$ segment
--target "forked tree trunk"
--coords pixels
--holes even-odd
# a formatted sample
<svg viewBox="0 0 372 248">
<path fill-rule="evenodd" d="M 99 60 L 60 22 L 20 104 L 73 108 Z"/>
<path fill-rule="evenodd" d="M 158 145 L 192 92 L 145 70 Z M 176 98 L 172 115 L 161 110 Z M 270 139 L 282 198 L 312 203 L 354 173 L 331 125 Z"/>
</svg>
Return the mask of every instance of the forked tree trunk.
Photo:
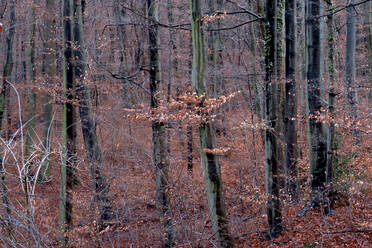
<svg viewBox="0 0 372 248">
<path fill-rule="evenodd" d="M 98 210 L 98 226 L 99 230 L 102 230 L 109 225 L 113 218 L 112 206 L 109 197 L 109 185 L 105 176 L 101 150 L 96 132 L 96 123 L 92 113 L 90 99 L 91 101 L 89 86 L 85 84 L 84 80 L 86 75 L 86 62 L 84 42 L 84 28 L 83 24 L 84 8 L 82 0 L 74 0 L 74 31 L 73 29 L 74 42 L 76 49 L 74 53 L 75 60 L 74 69 L 76 84 L 77 99 L 79 103 L 79 111 L 86 153 L 90 164 L 90 168 L 93 185 L 93 196 L 94 206 L 97 206 Z"/>
<path fill-rule="evenodd" d="M 160 120 L 155 120 L 152 122 L 153 144 L 153 156 L 156 173 L 156 186 L 157 198 L 161 216 L 161 224 L 163 222 L 162 231 L 165 235 L 162 237 L 163 247 L 170 247 L 174 245 L 175 241 L 175 233 L 173 225 L 169 195 L 169 177 L 168 179 L 169 162 L 167 158 L 166 133 L 165 128 L 165 123 Z M 160 69 L 159 54 L 158 20 L 159 20 L 158 5 L 157 1 L 153 0 L 148 0 L 148 13 L 149 21 L 148 25 L 149 43 L 150 73 L 151 106 L 156 116 L 156 108 L 159 107 L 159 99 L 162 95 L 162 81 Z"/>
<path fill-rule="evenodd" d="M 228 227 L 228 221 L 224 201 L 221 174 L 221 172 L 217 156 L 212 152 L 207 152 L 216 148 L 215 132 L 211 120 L 208 119 L 199 124 L 199 133 L 201 156 L 201 162 L 204 170 L 207 192 L 209 208 L 209 213 L 211 218 L 213 230 L 216 238 L 218 247 L 234 247 L 234 243 Z M 201 2 L 200 0 L 190 0 L 191 18 L 193 49 L 193 59 L 192 84 L 194 92 L 199 96 L 207 94 L 205 80 L 205 69 L 206 65 L 205 54 L 204 37 L 202 27 L 202 15 L 200 6 Z"/>
<path fill-rule="evenodd" d="M 276 30 L 277 26 L 276 17 L 277 0 L 266 0 L 266 16 L 265 39 L 265 63 L 266 67 L 265 86 L 265 122 L 267 126 L 265 130 L 265 155 L 266 177 L 265 183 L 266 185 L 267 209 L 267 214 L 269 229 L 268 234 L 268 238 L 273 238 L 279 235 L 282 230 L 282 224 L 281 207 L 279 191 L 279 162 L 277 145 L 277 137 L 275 133 L 277 129 L 278 115 L 278 105 L 277 107 L 278 99 L 277 90 L 278 84 L 276 75 L 277 57 L 277 37 Z"/>
</svg>

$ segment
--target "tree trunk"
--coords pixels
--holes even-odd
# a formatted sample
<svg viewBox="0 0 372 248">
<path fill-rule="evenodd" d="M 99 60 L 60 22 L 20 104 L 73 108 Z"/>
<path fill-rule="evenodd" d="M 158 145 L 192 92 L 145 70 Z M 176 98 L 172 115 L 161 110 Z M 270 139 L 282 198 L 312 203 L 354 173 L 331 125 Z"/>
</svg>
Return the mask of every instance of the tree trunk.
<svg viewBox="0 0 372 248">
<path fill-rule="evenodd" d="M 357 88 L 355 80 L 355 60 L 356 38 L 356 26 L 355 17 L 357 14 L 353 7 L 349 7 L 346 11 L 347 11 L 346 29 L 346 56 L 345 75 L 346 87 L 347 101 L 349 105 L 349 115 L 353 122 L 353 133 L 355 138 L 358 139 L 357 131 L 356 122 L 358 118 L 357 109 L 357 94 L 356 90 Z M 348 0 L 346 4 L 354 4 L 354 0 Z"/>
<path fill-rule="evenodd" d="M 334 25 L 333 16 L 334 6 L 331 0 L 329 0 L 328 5 L 327 27 L 328 33 L 328 38 L 327 36 L 328 44 L 328 79 L 329 83 L 328 96 L 328 108 L 330 119 L 327 140 L 327 158 L 326 175 L 326 179 L 327 187 L 331 187 L 332 179 L 332 174 L 334 150 L 335 150 L 334 145 L 334 135 L 335 131 L 334 118 L 334 106 L 335 96 L 336 96 L 334 87 L 335 87 L 334 80 L 335 82 L 335 69 L 334 65 L 335 55 L 335 47 L 334 40 L 335 42 L 333 23 Z M 331 213 L 331 207 L 329 202 L 327 202 L 325 211 L 327 215 Z"/>
<path fill-rule="evenodd" d="M 47 88 L 51 87 L 54 80 L 54 76 L 56 73 L 56 61 L 55 40 L 54 40 L 56 32 L 55 22 L 55 18 L 53 14 L 55 10 L 55 0 L 46 0 L 46 9 L 47 13 L 44 20 L 45 28 L 45 41 L 43 45 L 44 48 L 43 55 L 42 73 L 45 80 L 45 87 Z M 52 100 L 48 92 L 43 93 L 44 115 L 43 145 L 43 158 L 38 178 L 38 183 L 48 182 L 50 179 L 50 161 L 49 157 L 50 153 L 52 124 L 53 109 Z"/>
<path fill-rule="evenodd" d="M 75 106 L 73 102 L 75 100 L 74 91 L 75 89 L 73 77 L 73 66 L 72 61 L 73 57 L 72 48 L 72 13 L 73 9 L 72 0 L 63 0 L 63 50 L 64 54 L 63 73 L 63 80 L 65 95 L 66 98 L 63 100 L 62 119 L 62 142 L 63 152 L 61 168 L 61 175 L 59 209 L 60 245 L 63 247 L 67 246 L 68 239 L 65 232 L 72 228 L 72 194 L 73 186 L 78 183 L 75 173 L 76 157 L 76 125 Z"/>
<path fill-rule="evenodd" d="M 306 31 L 307 61 L 307 87 L 308 121 L 308 135 L 310 155 L 311 183 L 312 193 L 311 206 L 318 205 L 323 194 L 324 189 L 324 185 L 326 181 L 327 149 L 327 137 L 325 125 L 316 119 L 322 109 L 324 109 L 323 100 L 321 97 L 321 72 L 322 68 L 320 68 L 321 63 L 320 60 L 321 43 L 320 38 L 320 22 L 318 17 L 320 14 L 320 0 L 307 0 L 306 13 Z"/>
<path fill-rule="evenodd" d="M 15 16 L 15 10 L 14 1 L 11 1 L 10 6 L 10 14 L 9 31 L 6 40 L 6 47 L 5 62 L 4 66 L 2 82 L 0 96 L 0 131 L 2 130 L 2 126 L 4 114 L 9 112 L 8 107 L 9 109 L 8 101 L 9 93 L 9 86 L 7 81 L 9 80 L 12 74 L 13 66 L 13 45 L 16 21 Z M 2 153 L 2 149 L 0 149 L 0 188 L 2 196 L 3 203 L 5 210 L 5 222 L 9 237 L 12 247 L 15 247 L 14 243 L 15 239 L 13 230 L 14 226 L 12 219 L 12 213 L 8 196 L 8 190 L 6 185 L 4 163 Z"/>
<path fill-rule="evenodd" d="M 171 209 L 168 191 L 169 189 L 169 181 L 168 177 L 169 163 L 167 156 L 166 138 L 165 123 L 160 120 L 155 120 L 152 122 L 153 142 L 153 156 L 156 173 L 156 186 L 157 196 L 161 217 L 161 223 L 163 223 L 162 231 L 165 235 L 162 239 L 163 242 L 162 247 L 170 247 L 174 245 L 175 241 L 175 235 L 171 213 Z M 150 73 L 151 108 L 156 116 L 157 107 L 159 107 L 159 99 L 162 94 L 162 80 L 160 70 L 159 53 L 158 20 L 159 20 L 158 5 L 157 1 L 152 0 L 148 0 L 148 13 L 149 21 L 148 25 L 149 43 Z"/>
<path fill-rule="evenodd" d="M 35 129 L 34 131 L 35 125 L 35 120 L 36 96 L 33 88 L 35 84 L 36 73 L 35 62 L 35 29 L 36 25 L 35 10 L 35 3 L 33 0 L 31 3 L 30 19 L 29 36 L 29 45 L 27 59 L 27 66 L 29 78 L 28 87 L 27 116 L 27 129 L 26 134 L 25 155 L 27 160 L 29 160 L 28 156 L 29 156 L 32 151 L 32 148 L 34 143 Z M 25 169 L 25 180 L 27 180 L 30 175 L 31 163 L 28 163 L 28 165 Z"/>
<path fill-rule="evenodd" d="M 365 13 L 365 23 L 366 27 L 367 45 L 368 56 L 369 68 L 369 73 L 370 87 L 369 91 L 368 100 L 369 104 L 372 105 L 372 24 L 371 26 L 372 20 L 372 1 L 368 1 L 370 2 L 367 2 L 365 8 L 364 7 Z"/>
<path fill-rule="evenodd" d="M 84 41 L 84 33 L 83 24 L 84 8 L 82 0 L 74 0 L 74 43 L 77 48 L 74 53 L 75 61 L 74 69 L 76 84 L 77 99 L 79 102 L 79 111 L 86 153 L 90 164 L 91 176 L 93 184 L 93 199 L 98 208 L 98 226 L 99 230 L 102 230 L 110 224 L 109 222 L 114 218 L 111 203 L 108 196 L 109 190 L 109 186 L 104 173 L 102 155 L 96 131 L 96 124 L 92 113 L 90 101 L 91 100 L 89 86 L 84 83 L 84 79 L 86 74 L 86 65 Z"/>
<path fill-rule="evenodd" d="M 265 52 L 265 63 L 266 67 L 265 86 L 265 121 L 267 125 L 265 132 L 265 154 L 266 176 L 267 213 L 269 229 L 268 234 L 268 238 L 273 238 L 279 235 L 282 230 L 282 226 L 281 207 L 279 191 L 279 162 L 277 145 L 277 137 L 275 132 L 277 129 L 278 115 L 278 97 L 277 92 L 278 82 L 274 81 L 279 79 L 276 77 L 277 69 L 276 67 L 278 64 L 276 60 L 278 55 L 277 44 L 277 35 L 276 31 L 277 27 L 277 15 L 276 11 L 277 5 L 277 0 L 267 0 L 266 3 Z"/>
<path fill-rule="evenodd" d="M 213 231 L 216 238 L 218 247 L 234 247 L 234 243 L 228 227 L 228 223 L 223 194 L 221 172 L 217 156 L 211 152 L 207 152 L 206 149 L 210 151 L 216 148 L 215 133 L 211 120 L 208 117 L 207 120 L 202 122 L 199 127 L 199 132 L 201 155 L 201 162 L 203 166 L 206 183 L 209 208 L 209 211 L 212 222 Z M 202 27 L 202 17 L 200 5 L 201 0 L 190 0 L 191 18 L 193 49 L 193 59 L 192 84 L 194 92 L 199 96 L 207 94 L 205 80 L 205 69 L 206 65 L 205 56 L 204 37 Z"/>
<path fill-rule="evenodd" d="M 286 0 L 285 7 L 285 29 L 286 45 L 285 62 L 286 66 L 285 72 L 286 76 L 285 89 L 285 116 L 284 120 L 285 154 L 286 189 L 292 200 L 296 200 L 296 182 L 297 172 L 296 168 L 297 150 L 297 129 L 296 125 L 297 111 L 297 95 L 296 72 L 296 23 L 295 19 L 296 15 L 296 0 Z"/>
<path fill-rule="evenodd" d="M 275 12 L 276 16 L 276 32 L 275 30 L 276 39 L 275 37 L 276 47 L 275 72 L 276 74 L 273 79 L 276 81 L 276 91 L 277 118 L 276 127 L 274 131 L 278 139 L 276 144 L 277 150 L 276 154 L 278 162 L 278 170 L 279 184 L 281 189 L 285 189 L 285 146 L 284 142 L 280 142 L 281 140 L 285 140 L 284 135 L 285 131 L 284 127 L 285 117 L 285 94 L 284 71 L 284 59 L 285 55 L 284 53 L 285 49 L 284 44 L 284 34 L 285 28 L 284 24 L 285 18 L 285 0 L 276 0 L 277 7 Z"/>
</svg>

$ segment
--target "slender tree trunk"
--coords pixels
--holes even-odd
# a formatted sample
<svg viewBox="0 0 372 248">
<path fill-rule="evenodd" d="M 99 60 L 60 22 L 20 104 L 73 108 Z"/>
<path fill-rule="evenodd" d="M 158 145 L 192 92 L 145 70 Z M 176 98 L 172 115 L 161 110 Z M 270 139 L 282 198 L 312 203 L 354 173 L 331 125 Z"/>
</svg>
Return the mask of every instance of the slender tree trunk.
<svg viewBox="0 0 372 248">
<path fill-rule="evenodd" d="M 191 122 L 191 120 L 188 120 L 187 125 L 187 129 L 186 133 L 187 139 L 187 168 L 190 175 L 192 175 L 193 169 L 193 130 Z M 193 52 L 193 44 L 192 37 L 190 37 L 190 42 L 189 46 L 190 50 L 190 56 L 192 56 Z M 188 62 L 188 64 L 190 75 L 192 74 L 192 70 L 193 64 L 191 59 L 189 59 Z M 191 108 L 191 106 L 192 105 L 188 104 L 187 108 Z"/>
<path fill-rule="evenodd" d="M 277 7 L 276 10 L 276 29 L 275 33 L 276 37 L 275 41 L 276 43 L 276 55 L 275 64 L 276 62 L 275 71 L 276 74 L 273 79 L 277 82 L 276 88 L 277 92 L 276 100 L 277 102 L 277 120 L 276 124 L 275 133 L 278 138 L 276 146 L 277 150 L 276 154 L 278 162 L 278 173 L 279 181 L 280 188 L 285 189 L 285 177 L 284 179 L 285 171 L 285 143 L 279 141 L 284 141 L 285 126 L 285 93 L 284 70 L 285 55 L 284 38 L 284 34 L 285 28 L 284 24 L 285 18 L 285 0 L 276 0 Z"/>
<path fill-rule="evenodd" d="M 285 72 L 286 76 L 285 89 L 285 117 L 284 121 L 285 129 L 284 127 L 285 145 L 285 156 L 286 188 L 293 201 L 297 198 L 296 191 L 296 182 L 297 172 L 296 168 L 297 150 L 297 129 L 296 125 L 297 111 L 297 95 L 296 72 L 296 20 L 295 22 L 296 14 L 296 0 L 286 0 L 285 7 L 285 29 L 286 45 L 285 62 L 286 66 Z"/>
<path fill-rule="evenodd" d="M 327 138 L 326 127 L 322 122 L 317 120 L 317 117 L 324 107 L 323 101 L 321 97 L 321 72 L 322 68 L 320 68 L 321 63 L 320 60 L 321 43 L 320 38 L 320 22 L 318 17 L 320 14 L 320 0 L 306 0 L 306 26 L 307 66 L 307 89 L 308 123 L 308 135 L 310 155 L 311 183 L 312 193 L 311 206 L 318 205 L 322 197 L 326 180 L 327 150 Z"/>
<path fill-rule="evenodd" d="M 120 3 L 126 4 L 125 3 L 127 2 L 124 0 L 120 1 L 114 1 L 114 11 L 115 21 L 118 26 L 117 27 L 117 33 L 119 40 L 120 56 L 120 60 L 119 75 L 126 77 L 128 74 L 128 67 L 126 55 L 125 53 L 127 34 L 125 25 L 121 25 L 126 15 L 125 9 L 122 7 Z M 123 79 L 122 81 L 123 85 L 122 99 L 124 108 L 125 107 L 130 107 L 129 94 L 128 92 L 129 88 L 127 80 Z"/>
<path fill-rule="evenodd" d="M 370 87 L 371 87 L 369 90 L 368 101 L 371 106 L 372 104 L 372 24 L 372 1 L 368 1 L 370 2 L 367 2 L 365 8 L 364 7 L 365 13 L 365 23 L 366 27 L 367 45 L 368 56 L 369 68 L 369 73 Z"/>
<path fill-rule="evenodd" d="M 328 43 L 328 78 L 329 82 L 328 97 L 328 108 L 330 119 L 327 140 L 327 158 L 326 175 L 326 179 L 327 187 L 331 187 L 332 181 L 333 155 L 334 157 L 334 136 L 335 132 L 334 115 L 334 109 L 335 95 L 336 97 L 334 86 L 335 88 L 335 69 L 334 65 L 335 55 L 335 47 L 334 40 L 335 42 L 334 31 L 334 26 L 333 28 L 334 23 L 333 16 L 334 6 L 331 0 L 329 0 L 328 4 L 327 15 L 328 13 L 327 20 L 327 27 L 328 33 L 327 37 Z M 331 213 L 331 207 L 329 202 L 327 202 L 325 211 L 326 215 Z"/>
<path fill-rule="evenodd" d="M 30 159 L 28 157 L 32 151 L 33 143 L 34 145 L 35 127 L 35 121 L 36 95 L 33 88 L 35 84 L 36 71 L 35 64 L 35 30 L 36 26 L 35 7 L 35 1 L 32 1 L 31 4 L 30 18 L 29 37 L 29 43 L 27 59 L 27 66 L 29 78 L 28 87 L 29 87 L 28 91 L 27 112 L 27 120 L 28 124 L 27 125 L 26 138 L 25 151 L 26 159 Z M 27 163 L 27 168 L 25 168 L 25 179 L 27 182 L 30 175 L 31 164 Z"/>
<path fill-rule="evenodd" d="M 64 99 L 62 113 L 62 142 L 63 152 L 61 168 L 61 175 L 59 209 L 60 244 L 63 248 L 67 246 L 68 238 L 65 233 L 72 228 L 72 194 L 73 186 L 78 183 L 75 173 L 76 155 L 76 123 L 75 106 L 73 102 L 75 99 L 73 73 L 73 66 L 72 61 L 73 57 L 72 48 L 72 22 L 73 14 L 72 16 L 73 7 L 72 0 L 63 0 L 63 54 L 64 52 L 63 61 L 63 81 L 66 99 Z"/>
<path fill-rule="evenodd" d="M 52 14 L 55 10 L 55 0 L 46 0 L 46 9 L 47 13 L 44 20 L 45 30 L 44 34 L 45 38 L 43 53 L 42 73 L 45 80 L 45 87 L 48 88 L 52 86 L 54 77 L 56 73 L 56 65 L 55 34 L 56 34 L 55 19 L 54 15 Z M 50 159 L 49 159 L 51 143 L 52 120 L 53 112 L 53 106 L 51 102 L 52 100 L 48 92 L 43 93 L 44 115 L 43 143 L 43 162 L 42 162 L 39 174 L 38 181 L 40 183 L 46 182 L 50 180 Z"/>
<path fill-rule="evenodd" d="M 89 86 L 84 83 L 84 79 L 86 74 L 86 65 L 84 41 L 83 17 L 84 15 L 84 0 L 74 0 L 74 32 L 73 30 L 75 46 L 77 47 L 74 53 L 75 61 L 74 69 L 76 84 L 77 99 L 79 102 L 79 111 L 86 153 L 90 164 L 91 176 L 93 184 L 93 199 L 98 208 L 98 226 L 99 230 L 102 230 L 109 225 L 109 223 L 113 218 L 113 213 L 111 203 L 108 196 L 109 190 L 109 186 L 104 173 L 102 155 L 96 131 L 96 123 L 92 113 L 90 99 L 91 101 Z"/>
<path fill-rule="evenodd" d="M 357 131 L 356 122 L 358 118 L 357 109 L 357 88 L 355 80 L 355 61 L 356 39 L 356 24 L 355 17 L 357 14 L 354 8 L 350 7 L 352 8 L 347 8 L 346 33 L 346 58 L 345 73 L 346 89 L 347 101 L 349 105 L 349 115 L 352 119 L 353 123 L 353 133 L 355 138 L 358 139 Z M 345 2 L 348 4 L 354 4 L 354 0 L 349 0 Z M 359 143 L 359 141 L 356 142 Z"/>
<path fill-rule="evenodd" d="M 4 114 L 9 112 L 8 107 L 9 109 L 8 101 L 9 93 L 9 86 L 7 82 L 10 78 L 12 74 L 13 66 L 13 45 L 15 30 L 15 26 L 16 22 L 14 1 L 10 1 L 10 15 L 9 30 L 8 34 L 6 38 L 6 45 L 5 62 L 4 66 L 2 82 L 0 96 L 0 131 L 2 130 L 2 126 Z M 6 226 L 8 233 L 10 241 L 12 247 L 14 247 L 15 238 L 13 230 L 14 226 L 12 219 L 12 214 L 5 178 L 5 174 L 4 163 L 2 153 L 2 149 L 0 149 L 0 184 L 3 204 L 5 209 L 5 214 Z"/>
<path fill-rule="evenodd" d="M 202 121 L 199 127 L 199 132 L 201 155 L 201 162 L 203 166 L 206 183 L 210 217 L 211 217 L 213 230 L 216 238 L 218 247 L 234 247 L 234 243 L 228 227 L 228 223 L 223 194 L 221 174 L 221 170 L 219 165 L 217 156 L 212 152 L 206 152 L 216 148 L 215 132 L 211 120 Z M 205 80 L 205 66 L 206 68 L 205 54 L 204 37 L 202 27 L 202 17 L 200 4 L 201 0 L 190 0 L 191 18 L 193 49 L 193 59 L 192 82 L 194 92 L 199 96 L 207 94 Z"/>
<path fill-rule="evenodd" d="M 277 92 L 278 82 L 274 81 L 279 79 L 276 77 L 277 69 L 276 67 L 278 64 L 276 60 L 278 55 L 277 44 L 277 36 L 276 32 L 277 26 L 277 15 L 276 11 L 277 5 L 277 0 L 267 0 L 266 3 L 265 51 L 266 76 L 265 77 L 265 121 L 267 126 L 265 130 L 265 154 L 266 176 L 267 213 L 269 229 L 268 238 L 273 238 L 279 235 L 283 229 L 282 224 L 281 207 L 279 191 L 279 163 L 277 137 L 274 132 L 277 130 L 278 120 L 278 97 Z"/>
<path fill-rule="evenodd" d="M 175 235 L 171 213 L 171 209 L 168 191 L 169 191 L 169 177 L 168 179 L 169 162 L 167 158 L 165 122 L 158 120 L 154 120 L 152 124 L 153 140 L 153 156 L 156 173 L 156 188 L 161 217 L 161 221 L 163 224 L 163 232 L 165 235 L 162 239 L 163 243 L 162 247 L 170 247 L 174 245 L 175 239 Z M 162 87 L 162 80 L 160 71 L 159 50 L 158 24 L 156 23 L 159 19 L 158 5 L 157 1 L 152 0 L 148 0 L 148 15 L 150 20 L 148 25 L 149 43 L 150 73 L 151 106 L 156 116 L 156 110 L 159 106 L 159 98 L 161 97 Z"/>
</svg>

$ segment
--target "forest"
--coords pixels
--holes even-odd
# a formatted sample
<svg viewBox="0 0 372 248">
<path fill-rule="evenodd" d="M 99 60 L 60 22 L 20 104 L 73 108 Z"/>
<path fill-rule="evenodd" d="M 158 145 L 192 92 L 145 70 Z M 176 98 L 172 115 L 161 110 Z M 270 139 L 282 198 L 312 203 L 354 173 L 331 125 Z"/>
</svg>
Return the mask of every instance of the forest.
<svg viewBox="0 0 372 248">
<path fill-rule="evenodd" d="M 0 69 L 2 76 L 0 87 L 0 247 L 188 247 L 192 248 L 275 247 L 372 247 L 372 0 L 146 0 L 0 0 Z"/>
</svg>

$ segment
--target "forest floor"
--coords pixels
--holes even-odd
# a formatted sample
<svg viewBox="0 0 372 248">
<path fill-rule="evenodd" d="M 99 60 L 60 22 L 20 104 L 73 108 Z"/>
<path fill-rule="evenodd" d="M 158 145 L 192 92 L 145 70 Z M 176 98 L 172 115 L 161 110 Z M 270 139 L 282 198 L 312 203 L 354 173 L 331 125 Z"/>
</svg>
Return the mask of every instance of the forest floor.
<svg viewBox="0 0 372 248">
<path fill-rule="evenodd" d="M 267 228 L 266 215 L 264 154 L 260 132 L 240 128 L 240 124 L 250 112 L 244 112 L 236 115 L 233 109 L 226 111 L 226 126 L 229 133 L 225 136 L 218 136 L 218 147 L 228 147 L 231 152 L 220 158 L 226 203 L 231 231 L 237 247 L 372 247 L 372 178 L 370 144 L 363 144 L 357 163 L 344 164 L 338 177 L 341 192 L 333 207 L 332 215 L 325 217 L 321 208 L 313 209 L 302 217 L 295 218 L 296 213 L 306 204 L 309 196 L 307 159 L 305 155 L 298 163 L 300 182 L 299 197 L 297 202 L 290 202 L 282 191 L 282 207 L 284 229 L 281 235 L 274 240 L 266 241 L 262 239 Z M 110 196 L 113 202 L 115 213 L 113 225 L 97 233 L 91 200 L 92 194 L 88 163 L 82 158 L 78 165 L 78 175 L 80 182 L 73 194 L 73 217 L 74 227 L 68 235 L 73 247 L 160 247 L 161 233 L 159 215 L 156 208 L 155 187 L 155 176 L 152 164 L 151 129 L 148 123 L 123 120 L 121 116 L 107 116 L 101 110 L 100 122 L 105 124 L 98 128 L 105 161 L 105 172 L 110 181 Z M 173 220 L 177 235 L 178 242 L 175 247 L 216 247 L 209 219 L 203 172 L 200 163 L 197 128 L 194 128 L 193 139 L 194 149 L 193 153 L 194 159 L 192 176 L 187 170 L 186 159 L 186 140 L 185 133 L 171 128 L 170 185 L 169 193 L 171 200 Z M 48 247 L 57 247 L 60 155 L 56 152 L 52 156 L 51 183 L 37 185 L 33 198 L 35 225 L 44 245 Z M 25 211 L 24 205 L 25 201 L 16 178 L 8 180 L 12 202 L 16 208 Z M 80 137 L 78 149 L 79 158 L 85 157 L 82 139 Z M 303 148 L 302 154 L 306 154 L 306 139 L 300 135 L 299 142 Z M 27 239 L 27 234 L 18 235 L 18 240 Z"/>
</svg>

